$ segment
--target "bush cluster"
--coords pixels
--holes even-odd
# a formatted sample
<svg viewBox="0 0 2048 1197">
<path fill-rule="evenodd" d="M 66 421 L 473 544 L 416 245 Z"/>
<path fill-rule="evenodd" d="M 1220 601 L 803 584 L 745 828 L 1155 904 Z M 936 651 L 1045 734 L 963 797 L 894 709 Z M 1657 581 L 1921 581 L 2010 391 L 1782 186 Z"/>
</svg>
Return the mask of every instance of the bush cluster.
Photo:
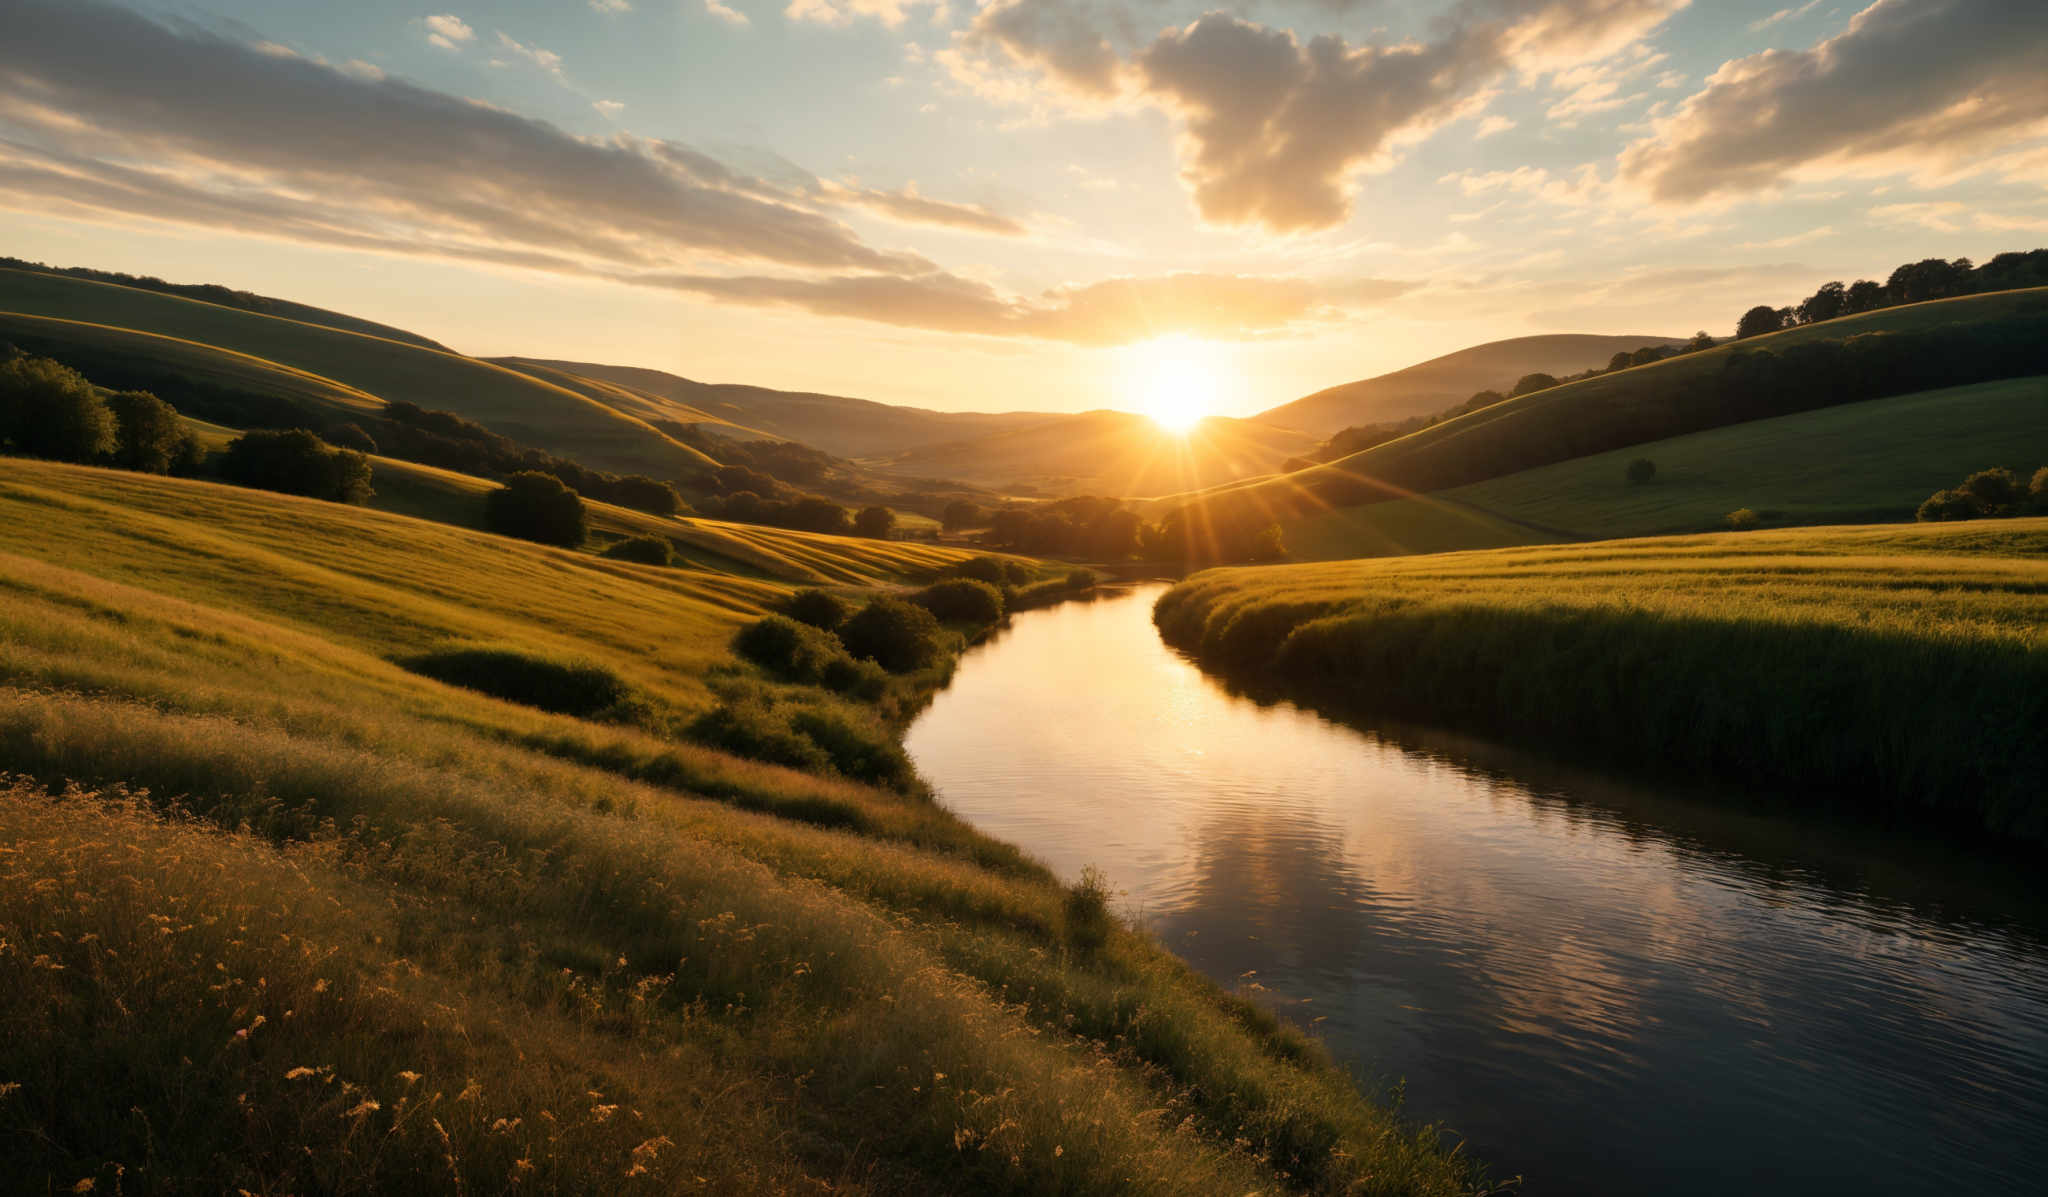
<svg viewBox="0 0 2048 1197">
<path fill-rule="evenodd" d="M 842 625 L 838 634 L 847 651 L 854 657 L 873 661 L 891 673 L 907 673 L 928 667 L 939 659 L 943 646 L 940 627 L 936 618 L 922 607 L 898 598 L 884 596 L 875 598 Z"/>
<path fill-rule="evenodd" d="M 954 578 L 935 583 L 916 593 L 912 600 L 942 622 L 986 626 L 1001 622 L 1005 614 L 1006 605 L 1004 591 L 986 581 L 970 578 Z"/>
<path fill-rule="evenodd" d="M 585 508 L 579 495 L 551 474 L 523 470 L 508 477 L 503 487 L 489 495 L 486 502 L 486 525 L 494 532 L 546 544 L 575 548 L 581 545 L 586 535 Z"/>
<path fill-rule="evenodd" d="M 418 655 L 399 662 L 408 670 L 442 682 L 550 712 L 586 718 L 620 709 L 631 697 L 630 687 L 612 671 L 596 664 L 557 661 L 512 650 L 490 649 L 456 649 Z"/>
<path fill-rule="evenodd" d="M 353 504 L 365 504 L 372 496 L 370 463 L 362 452 L 332 447 L 309 430 L 297 429 L 282 431 L 251 430 L 231 442 L 215 464 L 221 479 L 238 485 Z"/>
<path fill-rule="evenodd" d="M 787 614 L 797 621 L 829 632 L 836 631 L 852 612 L 851 605 L 839 597 L 818 589 L 805 589 L 796 592 L 788 601 L 785 608 Z"/>
<path fill-rule="evenodd" d="M 175 409 L 152 394 L 139 391 L 103 392 L 79 373 L 54 360 L 27 355 L 9 346 L 0 349 L 0 451 L 64 461 L 103 464 L 149 473 L 193 472 L 203 457 L 196 441 L 185 429 Z"/>
<path fill-rule="evenodd" d="M 806 685 L 817 685 L 850 698 L 868 702 L 878 700 L 887 690 L 888 674 L 876 661 L 857 659 L 834 633 L 783 615 L 770 615 L 742 628 L 734 637 L 733 651 L 781 680 Z"/>
<path fill-rule="evenodd" d="M 665 537 L 650 534 L 624 538 L 608 545 L 598 554 L 603 558 L 657 566 L 669 566 L 675 563 L 675 555 L 672 543 Z"/>
<path fill-rule="evenodd" d="M 1937 491 L 1920 505 L 1916 515 L 1919 521 L 1940 521 L 2015 516 L 2035 513 L 2048 514 L 2048 465 L 2034 471 L 2029 482 L 2023 484 L 2011 470 L 1994 467 L 1973 473 L 1956 487 Z"/>
<path fill-rule="evenodd" d="M 732 696 L 691 723 L 687 732 L 693 740 L 737 755 L 812 772 L 835 772 L 855 781 L 907 790 L 915 781 L 914 766 L 890 732 L 873 716 L 819 696 L 778 696 L 760 691 L 745 691 Z"/>
</svg>

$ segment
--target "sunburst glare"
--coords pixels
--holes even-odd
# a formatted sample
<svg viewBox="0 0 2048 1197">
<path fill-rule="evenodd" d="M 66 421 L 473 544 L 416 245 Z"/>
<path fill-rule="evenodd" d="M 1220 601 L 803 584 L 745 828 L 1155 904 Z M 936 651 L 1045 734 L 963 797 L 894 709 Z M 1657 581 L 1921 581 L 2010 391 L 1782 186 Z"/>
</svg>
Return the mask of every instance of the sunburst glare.
<svg viewBox="0 0 2048 1197">
<path fill-rule="evenodd" d="M 1155 338 L 1127 348 L 1121 390 L 1127 402 L 1169 431 L 1184 435 L 1207 416 L 1213 415 L 1224 392 L 1229 363 L 1218 344 L 1177 334 Z"/>
</svg>

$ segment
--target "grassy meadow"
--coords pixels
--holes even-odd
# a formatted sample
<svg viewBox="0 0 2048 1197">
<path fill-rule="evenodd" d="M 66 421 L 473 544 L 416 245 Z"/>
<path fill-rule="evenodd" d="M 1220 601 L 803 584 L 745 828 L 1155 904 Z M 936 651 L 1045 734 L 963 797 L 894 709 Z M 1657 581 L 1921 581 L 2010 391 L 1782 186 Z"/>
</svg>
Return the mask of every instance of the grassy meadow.
<svg viewBox="0 0 2048 1197">
<path fill-rule="evenodd" d="M 2048 518 L 1852 528 L 1821 528 L 1618 541 L 1200 572 L 1166 593 L 1154 614 L 1163 636 L 1218 670 L 1352 712 L 1432 722 L 1540 747 L 1887 815 L 1926 817 L 2025 842 L 2048 841 L 2048 629 Z"/>
<path fill-rule="evenodd" d="M 2028 474 L 2036 464 L 2026 452 L 2048 456 L 2048 378 L 2034 377 L 1931 391 L 1753 421 L 1591 455 L 1425 496 L 1320 511 L 1283 521 L 1285 544 L 1296 558 L 1314 560 L 1448 551 L 1715 530 L 1731 510 L 1756 509 L 1770 525 L 1811 525 L 1909 519 L 1929 493 L 1977 470 L 1998 464 Z M 1638 457 L 1655 461 L 1657 476 L 1649 484 L 1629 484 L 1625 468 Z"/>
<path fill-rule="evenodd" d="M 432 410 L 449 410 L 518 442 L 540 445 L 591 468 L 661 478 L 693 473 L 712 464 L 703 454 L 586 395 L 492 363 L 414 345 L 111 284 L 20 271 L 0 270 L 0 321 L 15 317 L 36 317 L 129 330 L 186 343 L 185 357 L 209 346 L 307 374 L 389 401 L 406 400 Z M 103 340 L 107 333 L 77 331 L 90 344 Z"/>
<path fill-rule="evenodd" d="M 1358 1093 L 1312 1043 L 1117 924 L 1094 891 L 1068 889 L 1013 849 L 979 836 L 921 794 L 741 760 L 663 733 L 731 688 L 768 686 L 727 651 L 732 632 L 787 596 L 788 580 L 624 564 L 392 514 L 189 481 L 8 458 L 0 472 L 0 787 L 0 1191 L 869 1192 L 1464 1193 L 1475 1181 L 1463 1159 Z M 631 711 L 594 720 L 549 713 L 431 680 L 408 665 L 421 653 L 503 646 L 608 670 L 633 691 Z M 876 585 L 945 550 L 847 540 L 828 550 Z M 762 553 L 828 553 L 776 543 Z"/>
</svg>

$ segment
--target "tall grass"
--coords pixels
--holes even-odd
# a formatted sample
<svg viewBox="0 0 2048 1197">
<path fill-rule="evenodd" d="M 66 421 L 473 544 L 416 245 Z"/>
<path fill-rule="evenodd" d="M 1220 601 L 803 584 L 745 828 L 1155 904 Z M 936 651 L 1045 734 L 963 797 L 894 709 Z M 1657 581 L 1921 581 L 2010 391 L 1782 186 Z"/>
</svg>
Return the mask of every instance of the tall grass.
<svg viewBox="0 0 2048 1197">
<path fill-rule="evenodd" d="M 100 471 L 12 463 L 0 491 L 0 770 L 23 778 L 0 791 L 0 1191 L 50 1191 L 94 1179 L 103 1191 L 667 1191 L 1308 1192 L 1461 1193 L 1474 1182 L 1467 1164 L 1356 1091 L 1315 1047 L 1087 906 L 1078 931 L 1071 894 L 1041 867 L 917 795 L 747 761 L 637 725 L 584 720 L 431 680 L 393 662 L 406 649 L 484 642 L 592 662 L 676 711 L 705 710 L 742 682 L 724 644 L 787 592 L 761 582 L 628 567 L 358 510 L 332 519 L 287 499 L 167 482 L 105 494 Z"/>
<path fill-rule="evenodd" d="M 1207 663 L 1354 711 L 1432 721 L 1556 749 L 1887 812 L 1926 815 L 2024 841 L 2048 837 L 2048 605 L 2048 520 L 1936 528 L 1831 529 L 1634 541 L 1322 565 L 1207 571 L 1166 593 L 1154 614 L 1163 635 Z"/>
</svg>

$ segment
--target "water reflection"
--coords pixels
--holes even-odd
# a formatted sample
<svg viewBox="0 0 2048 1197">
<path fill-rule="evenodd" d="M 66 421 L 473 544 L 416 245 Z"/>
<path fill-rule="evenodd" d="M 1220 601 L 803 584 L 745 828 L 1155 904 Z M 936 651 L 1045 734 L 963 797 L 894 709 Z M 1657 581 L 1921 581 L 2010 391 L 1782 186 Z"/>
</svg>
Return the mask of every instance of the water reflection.
<svg viewBox="0 0 2048 1197">
<path fill-rule="evenodd" d="M 2048 1170 L 2048 963 L 2039 889 L 2028 875 L 1870 832 L 1677 798 L 1430 732 L 1357 733 L 1285 704 L 1262 706 L 1222 688 L 1160 644 L 1148 621 L 1153 589 L 1023 615 L 1008 634 L 977 650 L 909 735 L 909 750 L 949 804 L 990 833 L 1023 845 L 1068 877 L 1090 862 L 1104 868 L 1135 914 L 1207 975 L 1241 983 L 1323 1036 L 1373 1086 L 1404 1080 L 1412 1113 L 1446 1121 L 1501 1173 L 1528 1172 L 1535 1192 L 1910 1191 L 2026 1184 Z"/>
</svg>

